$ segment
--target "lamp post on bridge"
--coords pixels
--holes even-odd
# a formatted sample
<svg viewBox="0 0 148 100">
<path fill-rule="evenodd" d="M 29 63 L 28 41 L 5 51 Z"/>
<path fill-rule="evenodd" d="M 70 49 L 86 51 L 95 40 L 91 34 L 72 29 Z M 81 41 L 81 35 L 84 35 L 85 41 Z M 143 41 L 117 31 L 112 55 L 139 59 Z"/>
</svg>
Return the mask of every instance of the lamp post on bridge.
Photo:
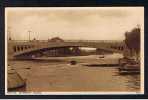
<svg viewBox="0 0 148 100">
<path fill-rule="evenodd" d="M 30 33 L 31 31 L 30 30 L 28 31 L 29 35 L 29 42 L 30 40 Z"/>
<path fill-rule="evenodd" d="M 8 40 L 11 40 L 11 30 L 10 32 L 11 27 L 8 27 L 7 34 L 9 35 L 7 36 Z"/>
</svg>

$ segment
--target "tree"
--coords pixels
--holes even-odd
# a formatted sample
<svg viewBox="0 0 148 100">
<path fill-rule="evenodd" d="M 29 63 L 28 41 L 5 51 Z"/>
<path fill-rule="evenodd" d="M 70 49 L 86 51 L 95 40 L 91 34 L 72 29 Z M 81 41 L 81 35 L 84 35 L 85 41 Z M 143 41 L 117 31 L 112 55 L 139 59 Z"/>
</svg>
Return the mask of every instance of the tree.
<svg viewBox="0 0 148 100">
<path fill-rule="evenodd" d="M 134 51 L 138 54 L 140 51 L 140 28 L 138 27 L 139 28 L 135 28 L 130 32 L 126 32 L 125 35 L 125 43 L 131 52 L 131 54 L 133 50 Z"/>
</svg>

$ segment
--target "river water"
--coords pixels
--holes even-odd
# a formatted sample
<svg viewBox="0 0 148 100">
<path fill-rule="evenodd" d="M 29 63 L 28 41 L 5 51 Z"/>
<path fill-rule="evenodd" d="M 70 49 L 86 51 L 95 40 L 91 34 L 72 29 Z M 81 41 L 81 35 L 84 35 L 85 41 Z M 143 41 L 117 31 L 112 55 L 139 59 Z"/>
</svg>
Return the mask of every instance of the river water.
<svg viewBox="0 0 148 100">
<path fill-rule="evenodd" d="M 98 64 L 101 60 L 101 64 L 102 62 L 117 63 L 117 60 L 123 56 L 119 54 L 113 54 L 111 55 L 105 55 L 105 58 L 101 58 L 100 59 L 98 55 L 85 56 L 67 57 L 49 57 L 44 58 L 44 57 L 33 60 L 14 60 L 8 61 L 8 64 L 14 68 L 26 81 L 27 85 L 24 91 L 35 92 L 45 92 L 62 91 L 66 92 L 67 91 L 71 91 L 75 92 L 80 91 L 89 91 L 106 92 L 104 91 L 111 92 L 117 92 L 119 91 L 126 92 L 130 91 L 135 92 L 140 92 L 140 75 L 120 75 L 118 69 L 119 66 L 105 66 L 107 67 L 101 66 L 87 66 L 85 65 Z M 77 65 L 70 65 L 69 61 L 73 60 L 77 61 Z"/>
</svg>

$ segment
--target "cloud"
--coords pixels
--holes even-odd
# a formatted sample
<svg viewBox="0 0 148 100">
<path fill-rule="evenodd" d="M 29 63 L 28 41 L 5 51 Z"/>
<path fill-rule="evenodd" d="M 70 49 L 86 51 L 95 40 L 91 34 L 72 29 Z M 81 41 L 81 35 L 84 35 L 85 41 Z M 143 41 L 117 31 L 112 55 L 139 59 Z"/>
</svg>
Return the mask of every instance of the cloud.
<svg viewBox="0 0 148 100">
<path fill-rule="evenodd" d="M 58 9 L 46 8 L 42 9 L 38 8 L 34 8 L 26 9 L 27 8 L 19 9 L 14 9 L 8 10 L 7 23 L 11 28 L 11 30 L 15 39 L 26 39 L 29 37 L 25 34 L 28 34 L 27 31 L 30 30 L 32 31 L 32 37 L 36 37 L 39 39 L 45 39 L 50 38 L 55 36 L 59 36 L 65 39 L 117 39 L 123 39 L 124 35 L 124 32 L 129 30 L 136 26 L 136 24 L 140 23 L 143 27 L 144 21 L 143 23 L 144 17 L 144 10 L 140 8 L 136 7 L 131 8 L 127 7 L 113 7 L 108 8 L 104 7 L 97 7 L 99 8 L 81 9 Z M 113 35 L 108 35 L 111 34 Z"/>
</svg>

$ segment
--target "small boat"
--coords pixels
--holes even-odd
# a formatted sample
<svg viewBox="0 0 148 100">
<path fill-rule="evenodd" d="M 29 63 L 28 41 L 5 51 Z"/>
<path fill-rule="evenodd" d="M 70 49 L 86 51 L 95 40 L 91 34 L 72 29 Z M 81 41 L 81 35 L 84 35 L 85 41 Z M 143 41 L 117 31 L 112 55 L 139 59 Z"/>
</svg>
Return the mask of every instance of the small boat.
<svg viewBox="0 0 148 100">
<path fill-rule="evenodd" d="M 138 64 L 125 64 L 124 66 L 119 68 L 120 74 L 139 74 L 140 72 L 140 65 Z"/>
<path fill-rule="evenodd" d="M 104 55 L 100 55 L 99 58 L 104 58 L 105 56 Z"/>
<path fill-rule="evenodd" d="M 119 68 L 120 74 L 139 74 L 140 72 L 140 62 L 139 62 L 134 59 L 130 58 L 125 58 L 127 59 L 120 59 L 119 62 L 120 67 Z"/>
<path fill-rule="evenodd" d="M 77 63 L 77 62 L 73 60 L 71 61 L 70 62 L 71 65 L 76 65 Z"/>
<path fill-rule="evenodd" d="M 118 74 L 125 75 L 129 75 L 136 74 L 140 74 L 140 71 L 122 71 L 124 70 L 120 71 L 120 73 Z"/>
</svg>

